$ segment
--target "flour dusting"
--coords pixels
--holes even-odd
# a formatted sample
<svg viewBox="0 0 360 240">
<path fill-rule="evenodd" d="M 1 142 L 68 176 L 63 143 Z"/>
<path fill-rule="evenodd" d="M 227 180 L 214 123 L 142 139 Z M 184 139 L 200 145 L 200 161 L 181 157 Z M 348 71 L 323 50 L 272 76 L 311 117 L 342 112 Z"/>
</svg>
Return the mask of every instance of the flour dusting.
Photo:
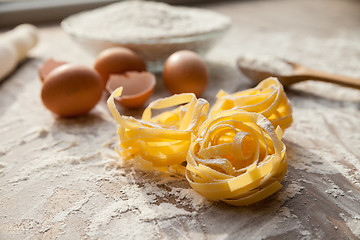
<svg viewBox="0 0 360 240">
<path fill-rule="evenodd" d="M 114 149 L 118 144 L 116 124 L 106 107 L 104 96 L 101 102 L 89 115 L 73 119 L 60 119 L 48 112 L 42 104 L 40 98 L 41 82 L 38 78 L 37 69 L 46 57 L 53 55 L 68 60 L 83 60 L 92 64 L 93 59 L 79 50 L 69 38 L 55 28 L 48 28 L 32 56 L 25 62 L 7 79 L 0 85 L 0 201 L 0 238 L 9 239 L 206 239 L 235 239 L 240 236 L 247 239 L 288 238 L 295 236 L 300 239 L 320 239 L 329 236 L 360 238 L 359 188 L 360 184 L 360 146 L 359 113 L 360 91 L 330 84 L 307 81 L 286 89 L 286 93 L 292 103 L 294 123 L 285 133 L 283 140 L 286 144 L 289 169 L 281 190 L 274 195 L 254 206 L 239 208 L 207 200 L 193 190 L 182 175 L 142 170 L 123 163 Z M 326 37 L 296 33 L 287 29 L 269 32 L 240 25 L 231 30 L 221 43 L 209 53 L 207 60 L 210 76 L 209 86 L 204 96 L 212 105 L 218 89 L 223 89 L 230 93 L 250 87 L 249 81 L 239 73 L 235 63 L 237 58 L 247 53 L 285 58 L 319 70 L 356 77 L 360 77 L 360 32 L 355 29 L 334 30 Z M 252 10 L 260 11 L 270 4 L 287 5 L 286 1 L 257 1 Z M 251 1 L 230 2 L 215 4 L 221 8 L 222 4 L 249 6 Z M 156 96 L 166 96 L 166 92 L 158 81 Z M 57 48 L 52 47 L 54 42 L 58 43 Z"/>
<path fill-rule="evenodd" d="M 302 191 L 305 187 L 303 186 L 299 183 L 295 181 L 293 181 L 289 183 L 284 190 L 281 195 L 278 196 L 278 200 L 281 202 L 284 202 L 291 199 L 295 197 L 299 194 L 301 194 L 301 189 Z"/>
<path fill-rule="evenodd" d="M 294 69 L 293 66 L 282 59 L 269 56 L 258 56 L 249 54 L 245 54 L 245 55 L 240 56 L 237 61 L 237 64 L 242 67 L 256 71 L 268 72 L 268 73 L 281 76 L 290 75 L 294 73 Z"/>
</svg>

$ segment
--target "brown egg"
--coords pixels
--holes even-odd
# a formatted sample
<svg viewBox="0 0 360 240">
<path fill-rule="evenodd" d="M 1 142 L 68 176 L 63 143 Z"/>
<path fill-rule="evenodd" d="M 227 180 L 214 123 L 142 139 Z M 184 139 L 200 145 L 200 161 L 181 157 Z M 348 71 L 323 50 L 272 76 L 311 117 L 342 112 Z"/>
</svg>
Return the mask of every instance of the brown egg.
<svg viewBox="0 0 360 240">
<path fill-rule="evenodd" d="M 114 48 L 109 48 L 103 51 L 99 54 L 97 58 L 94 66 L 95 70 L 99 73 L 102 79 L 105 86 L 110 74 L 119 74 L 123 73 L 127 71 L 146 71 L 146 67 L 145 63 L 136 53 L 129 49 L 121 47 L 112 47 Z"/>
<path fill-rule="evenodd" d="M 162 76 L 165 87 L 173 94 L 184 93 L 194 93 L 197 97 L 201 96 L 205 89 L 207 85 L 208 79 L 208 74 L 207 69 L 205 64 L 199 56 L 195 53 L 191 51 L 187 50 L 183 50 L 174 53 L 166 60 L 163 71 Z"/>
<path fill-rule="evenodd" d="M 153 94 L 156 83 L 156 79 L 154 75 L 148 72 L 139 72 L 132 71 L 121 74 L 111 74 L 106 86 L 107 91 L 111 94 L 115 90 L 119 87 L 123 87 L 123 91 L 121 96 L 116 99 L 120 104 L 128 108 L 138 108 L 144 105 L 151 96 Z"/>
<path fill-rule="evenodd" d="M 98 73 L 94 70 L 85 66 L 74 64 L 65 64 L 58 67 L 49 73 L 44 80 L 44 82 L 41 93 L 41 97 L 44 104 L 50 111 L 60 116 L 67 117 L 71 117 L 85 114 L 93 108 L 101 98 L 103 88 L 102 81 Z"/>
<path fill-rule="evenodd" d="M 42 66 L 39 67 L 39 76 L 42 82 L 43 81 L 49 73 L 56 68 L 62 65 L 66 64 L 66 62 L 54 60 L 55 59 L 48 59 L 48 60 L 44 62 Z"/>
</svg>

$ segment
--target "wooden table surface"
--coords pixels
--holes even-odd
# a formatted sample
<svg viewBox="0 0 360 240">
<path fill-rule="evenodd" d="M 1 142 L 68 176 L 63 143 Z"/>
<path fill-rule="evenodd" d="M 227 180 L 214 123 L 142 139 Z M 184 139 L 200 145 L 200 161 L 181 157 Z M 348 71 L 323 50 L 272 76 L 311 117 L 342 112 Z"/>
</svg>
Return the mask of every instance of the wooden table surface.
<svg viewBox="0 0 360 240">
<path fill-rule="evenodd" d="M 37 75 L 37 69 L 45 59 L 51 58 L 90 65 L 95 60 L 60 29 L 59 24 L 40 26 L 40 42 L 31 52 L 29 56 L 0 86 L 0 239 L 347 239 L 360 239 L 360 91 L 330 84 L 309 81 L 286 88 L 286 92 L 293 105 L 294 121 L 284 136 L 289 164 L 288 171 L 280 191 L 262 202 L 249 207 L 234 207 L 221 203 L 209 203 L 196 194 L 183 179 L 138 171 L 128 167 L 116 167 L 117 156 L 113 149 L 117 142 L 116 125 L 108 113 L 104 99 L 89 115 L 75 119 L 58 119 L 44 108 L 39 97 L 41 85 Z M 230 16 L 233 22 L 233 27 L 207 56 L 207 63 L 210 73 L 210 83 L 203 97 L 213 104 L 218 90 L 223 89 L 229 92 L 239 91 L 253 86 L 249 80 L 238 71 L 235 64 L 236 58 L 246 53 L 280 56 L 326 71 L 360 78 L 360 2 L 355 0 L 267 0 L 252 1 L 222 1 L 195 6 L 214 10 Z M 168 95 L 158 76 L 157 88 L 152 100 Z M 123 110 L 123 114 L 139 116 L 142 111 L 129 111 Z"/>
</svg>

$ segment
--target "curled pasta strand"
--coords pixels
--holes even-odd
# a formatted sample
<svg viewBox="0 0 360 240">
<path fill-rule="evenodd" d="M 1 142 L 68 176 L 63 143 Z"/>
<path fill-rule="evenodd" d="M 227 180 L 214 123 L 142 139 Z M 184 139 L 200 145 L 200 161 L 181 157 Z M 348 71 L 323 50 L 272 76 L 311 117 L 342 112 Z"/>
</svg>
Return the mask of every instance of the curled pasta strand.
<svg viewBox="0 0 360 240">
<path fill-rule="evenodd" d="M 202 195 L 211 200 L 220 200 L 230 204 L 239 206 L 248 205 L 261 200 L 275 192 L 281 188 L 281 182 L 286 172 L 287 162 L 285 158 L 285 146 L 281 141 L 282 131 L 279 126 L 276 131 L 270 121 L 260 114 L 256 113 L 252 113 L 237 109 L 233 109 L 221 112 L 207 119 L 199 129 L 197 139 L 191 143 L 189 151 L 187 155 L 187 163 L 185 175 L 190 185 Z M 230 164 L 243 161 L 246 163 L 246 168 L 240 164 L 240 169 L 236 169 L 235 165 L 232 165 L 233 171 L 211 164 L 217 160 L 223 161 L 222 158 L 226 158 Z M 216 131 L 224 134 L 224 141 L 214 147 L 208 139 L 204 145 L 205 138 L 210 138 L 216 135 Z M 221 128 L 236 129 L 236 135 L 232 134 L 232 140 L 226 131 L 221 131 Z M 264 155 L 264 159 L 259 162 L 259 155 Z M 217 152 L 228 153 L 219 157 Z M 261 141 L 263 146 L 267 146 L 268 150 L 261 148 Z M 213 157 L 207 160 L 208 155 Z M 228 147 L 230 143 L 234 147 Z M 206 150 L 206 154 L 202 153 Z M 214 150 L 214 154 L 210 153 Z"/>
<path fill-rule="evenodd" d="M 205 99 L 197 99 L 194 94 L 189 93 L 175 95 L 152 102 L 144 111 L 141 120 L 121 115 L 116 108 L 114 98 L 121 96 L 122 88 L 117 89 L 112 93 L 107 102 L 110 111 L 116 121 L 119 125 L 117 133 L 120 139 L 119 148 L 115 148 L 116 152 L 125 160 L 134 159 L 136 163 L 144 167 L 155 168 L 160 171 L 179 170 L 183 173 L 191 186 L 202 195 L 210 200 L 223 201 L 229 204 L 240 206 L 249 205 L 265 198 L 279 190 L 287 169 L 286 148 L 281 139 L 285 130 L 292 124 L 292 108 L 279 81 L 275 78 L 268 78 L 261 82 L 257 87 L 232 94 L 220 90 L 217 95 L 217 101 L 211 109 L 208 117 L 209 105 Z M 153 117 L 153 110 L 159 110 L 163 112 Z M 186 160 L 186 168 L 180 164 Z M 176 108 L 172 110 L 164 111 L 168 108 Z"/>
<path fill-rule="evenodd" d="M 184 162 L 191 142 L 192 133 L 196 135 L 199 127 L 205 120 L 207 116 L 209 105 L 207 101 L 203 99 L 197 99 L 193 93 L 175 95 L 152 102 L 144 111 L 141 121 L 130 117 L 122 116 L 117 110 L 114 99 L 121 96 L 122 88 L 118 88 L 112 93 L 107 102 L 109 110 L 119 125 L 118 129 L 118 133 L 120 141 L 118 153 L 125 159 L 135 158 L 137 159 L 141 158 L 141 162 L 148 162 L 148 165 L 159 168 L 164 168 Z M 175 110 L 164 112 L 152 118 L 152 109 L 160 110 L 178 106 Z"/>
<path fill-rule="evenodd" d="M 233 94 L 229 94 L 222 90 L 221 89 L 217 95 L 217 101 L 210 110 L 210 117 L 222 111 L 237 108 L 250 112 L 260 113 L 271 121 L 274 127 L 280 126 L 284 130 L 290 126 L 292 122 L 292 108 L 290 103 L 280 82 L 275 78 L 270 77 L 261 82 L 254 88 L 238 92 Z"/>
</svg>

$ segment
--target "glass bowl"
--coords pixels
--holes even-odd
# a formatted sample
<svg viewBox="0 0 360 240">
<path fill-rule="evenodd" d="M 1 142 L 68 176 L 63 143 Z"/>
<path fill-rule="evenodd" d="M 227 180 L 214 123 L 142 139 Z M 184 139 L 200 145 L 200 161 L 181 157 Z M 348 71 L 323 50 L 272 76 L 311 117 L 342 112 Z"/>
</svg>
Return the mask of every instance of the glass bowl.
<svg viewBox="0 0 360 240">
<path fill-rule="evenodd" d="M 94 33 L 88 34 L 78 32 L 74 26 L 74 19 L 79 14 L 75 14 L 63 20 L 61 24 L 62 29 L 72 37 L 79 44 L 96 57 L 102 50 L 112 47 L 125 47 L 133 50 L 145 60 L 148 71 L 154 72 L 158 72 L 162 71 L 163 65 L 169 55 L 180 50 L 190 50 L 195 52 L 202 56 L 204 56 L 227 31 L 231 27 L 231 22 L 215 30 L 203 33 L 195 34 L 187 36 L 171 37 L 166 37 L 155 39 L 128 39 L 124 40 L 120 39 L 110 39 L 103 37 L 94 37 Z"/>
</svg>

